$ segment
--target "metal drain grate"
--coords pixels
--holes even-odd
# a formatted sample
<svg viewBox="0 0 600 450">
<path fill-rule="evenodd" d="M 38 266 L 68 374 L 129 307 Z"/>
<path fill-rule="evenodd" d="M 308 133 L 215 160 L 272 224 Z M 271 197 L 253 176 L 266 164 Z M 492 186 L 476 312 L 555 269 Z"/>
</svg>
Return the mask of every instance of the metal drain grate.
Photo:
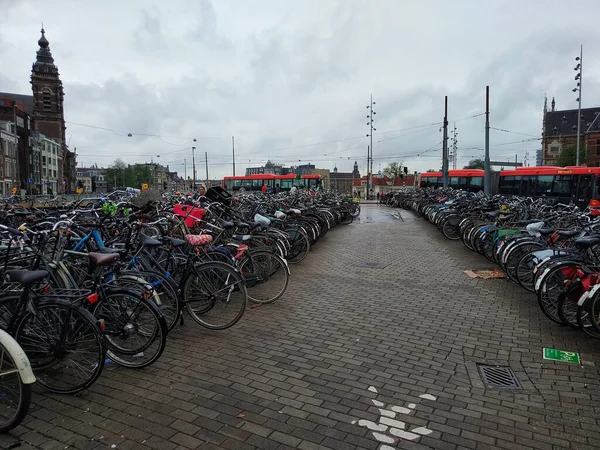
<svg viewBox="0 0 600 450">
<path fill-rule="evenodd" d="M 391 264 L 372 262 L 363 262 L 355 264 L 358 267 L 368 268 L 377 269 L 383 269 L 389 266 Z"/>
<path fill-rule="evenodd" d="M 506 389 L 521 389 L 523 388 L 518 378 L 511 368 L 507 366 L 480 365 L 478 367 L 480 374 L 487 388 Z"/>
</svg>

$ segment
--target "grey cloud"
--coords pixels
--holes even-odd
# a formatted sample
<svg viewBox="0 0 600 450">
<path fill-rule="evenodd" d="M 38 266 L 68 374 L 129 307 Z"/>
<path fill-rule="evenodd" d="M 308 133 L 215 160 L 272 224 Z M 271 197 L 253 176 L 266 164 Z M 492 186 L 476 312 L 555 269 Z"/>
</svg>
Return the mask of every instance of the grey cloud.
<svg viewBox="0 0 600 450">
<path fill-rule="evenodd" d="M 192 25 L 185 33 L 184 37 L 195 45 L 199 45 L 220 51 L 230 51 L 233 47 L 233 43 L 223 34 L 219 28 L 219 22 L 217 12 L 212 0 L 197 0 L 192 2 L 191 6 L 186 9 L 186 16 L 193 21 Z"/>
<path fill-rule="evenodd" d="M 269 158 L 285 162 L 310 161 L 324 168 L 350 170 L 355 158 L 364 171 L 367 143 L 367 103 L 371 92 L 376 102 L 375 167 L 399 159 L 420 170 L 438 167 L 442 136 L 438 126 L 391 132 L 442 121 L 444 94 L 449 96 L 449 121 L 458 120 L 460 166 L 478 152 L 467 147 L 483 145 L 484 117 L 467 118 L 483 111 L 485 84 L 491 85 L 492 126 L 539 136 L 544 93 L 556 97 L 558 108 L 574 108 L 572 63 L 581 41 L 588 50 L 584 98 L 589 107 L 600 94 L 597 59 L 594 2 L 582 3 L 578 33 L 554 26 L 559 10 L 566 22 L 571 14 L 559 1 L 543 9 L 523 8 L 514 29 L 508 17 L 499 18 L 503 27 L 494 27 L 495 20 L 478 7 L 465 14 L 469 3 L 452 4 L 434 16 L 428 8 L 413 4 L 405 10 L 392 1 L 374 10 L 361 2 L 318 3 L 259 2 L 248 9 L 247 4 L 178 0 L 174 10 L 164 3 L 147 1 L 142 10 L 132 2 L 91 2 L 86 15 L 98 15 L 99 26 L 89 35 L 78 25 L 83 17 L 60 1 L 43 2 L 39 14 L 62 31 L 48 36 L 65 84 L 67 120 L 133 133 L 160 134 L 164 139 L 140 136 L 129 138 L 106 131 L 68 124 L 68 131 L 84 160 L 107 164 L 120 155 L 129 162 L 157 157 L 180 168 L 184 158 L 191 159 L 188 137 L 197 137 L 198 153 L 208 151 L 212 174 L 220 176 L 230 173 L 231 135 L 236 135 L 239 171 L 250 161 L 260 163 Z M 0 76 L 0 91 L 29 88 L 29 69 L 34 58 L 39 29 L 20 13 L 22 2 L 9 3 L 15 33 L 0 30 L 2 60 L 13 62 Z M 539 145 L 536 141 L 493 147 L 501 143 L 522 140 L 528 137 L 492 130 L 491 140 L 494 157 L 509 159 Z M 448 24 L 450 20 L 463 48 L 447 38 Z M 83 55 L 93 57 L 94 65 L 83 64 Z M 473 62 L 465 58 L 482 48 Z M 464 39 L 477 22 L 471 41 Z M 88 67 L 103 67 L 101 74 Z M 118 5 L 118 14 L 108 13 Z"/>
</svg>

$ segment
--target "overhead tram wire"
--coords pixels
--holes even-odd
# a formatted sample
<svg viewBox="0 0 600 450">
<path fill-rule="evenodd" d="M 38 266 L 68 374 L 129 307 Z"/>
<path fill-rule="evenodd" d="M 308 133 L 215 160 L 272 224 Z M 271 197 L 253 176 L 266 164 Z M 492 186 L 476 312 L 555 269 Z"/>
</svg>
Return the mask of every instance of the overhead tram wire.
<svg viewBox="0 0 600 450">
<path fill-rule="evenodd" d="M 199 138 L 194 138 L 182 136 L 168 136 L 144 133 L 130 133 L 109 128 L 75 122 L 67 121 L 65 123 L 111 132 L 119 136 L 124 137 L 131 135 L 138 136 L 154 137 L 168 145 L 179 146 L 190 144 L 196 139 L 225 139 L 220 137 L 212 137 L 202 136 Z M 378 133 L 382 135 L 406 131 L 412 131 L 397 136 L 393 136 L 378 140 L 377 142 L 383 142 L 426 131 L 429 128 L 442 124 L 442 122 L 435 122 L 427 124 L 386 131 Z M 331 140 L 295 146 L 282 147 L 272 150 L 274 152 L 308 147 L 348 141 L 363 138 L 363 136 Z M 166 152 L 159 150 L 153 150 L 147 154 L 153 154 L 157 153 L 167 155 L 190 150 L 188 146 L 175 150 Z M 170 143 L 161 138 L 176 138 L 189 139 L 189 141 L 184 143 Z M 337 150 L 328 154 L 339 153 L 358 148 L 362 148 L 363 145 Z M 485 113 L 481 113 L 461 118 L 455 121 L 468 120 L 482 115 Z M 239 155 L 241 157 L 251 157 L 258 153 L 248 153 Z M 118 153 L 110 156 L 123 157 L 130 157 L 135 155 L 129 156 Z M 359 158 L 362 156 L 348 156 L 348 158 Z M 331 159 L 325 159 L 322 161 L 334 161 Z M 255 160 L 256 164 L 262 160 Z M 408 157 L 413 155 L 400 155 Z M 148 155 L 136 155 L 142 157 Z M 110 155 L 104 153 L 105 157 Z M 419 156 L 420 152 L 414 155 Z"/>
<path fill-rule="evenodd" d="M 530 134 L 529 134 L 518 132 L 513 131 L 499 128 L 491 127 L 489 128 L 493 130 L 509 133 L 532 137 L 532 138 L 536 138 L 538 137 Z"/>
<path fill-rule="evenodd" d="M 195 139 L 225 139 L 225 137 L 217 137 L 201 136 L 196 138 L 181 136 L 167 136 L 154 134 L 142 133 L 127 132 L 99 126 L 67 121 L 65 123 L 111 132 L 119 136 L 138 136 L 155 137 L 164 142 L 170 145 L 178 146 L 190 143 Z M 301 148 L 312 146 L 322 145 L 358 139 L 362 139 L 364 135 L 352 137 L 336 139 L 331 140 L 293 146 L 290 146 L 273 149 L 272 151 L 276 151 Z M 442 122 L 437 122 L 426 124 L 381 132 L 380 134 L 387 134 L 405 131 L 408 131 L 431 127 L 439 125 Z M 175 144 L 164 141 L 162 138 L 185 139 L 189 139 L 189 142 Z M 228 135 L 227 139 L 231 138 Z"/>
</svg>

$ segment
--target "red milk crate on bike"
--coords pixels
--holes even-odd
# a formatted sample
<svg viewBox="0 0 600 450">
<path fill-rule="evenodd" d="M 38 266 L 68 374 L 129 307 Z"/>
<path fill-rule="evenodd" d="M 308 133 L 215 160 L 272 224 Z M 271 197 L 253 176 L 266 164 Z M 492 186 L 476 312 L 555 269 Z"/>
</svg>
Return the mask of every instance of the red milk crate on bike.
<svg viewBox="0 0 600 450">
<path fill-rule="evenodd" d="M 196 223 L 196 219 L 201 219 L 205 215 L 206 211 L 205 209 L 183 204 L 178 204 L 173 207 L 173 212 L 177 215 L 184 218 L 185 225 L 189 228 L 193 228 Z"/>
</svg>

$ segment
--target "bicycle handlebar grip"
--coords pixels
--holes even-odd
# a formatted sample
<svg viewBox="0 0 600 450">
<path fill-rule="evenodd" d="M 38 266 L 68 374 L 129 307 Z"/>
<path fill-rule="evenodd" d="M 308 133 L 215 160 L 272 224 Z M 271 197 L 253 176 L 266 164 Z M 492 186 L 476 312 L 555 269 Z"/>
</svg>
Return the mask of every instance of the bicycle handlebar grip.
<svg viewBox="0 0 600 450">
<path fill-rule="evenodd" d="M 11 235 L 12 234 L 19 236 L 24 233 L 21 231 L 16 229 L 16 228 L 5 226 L 7 225 L 0 225 L 0 230 L 8 231 Z"/>
</svg>

